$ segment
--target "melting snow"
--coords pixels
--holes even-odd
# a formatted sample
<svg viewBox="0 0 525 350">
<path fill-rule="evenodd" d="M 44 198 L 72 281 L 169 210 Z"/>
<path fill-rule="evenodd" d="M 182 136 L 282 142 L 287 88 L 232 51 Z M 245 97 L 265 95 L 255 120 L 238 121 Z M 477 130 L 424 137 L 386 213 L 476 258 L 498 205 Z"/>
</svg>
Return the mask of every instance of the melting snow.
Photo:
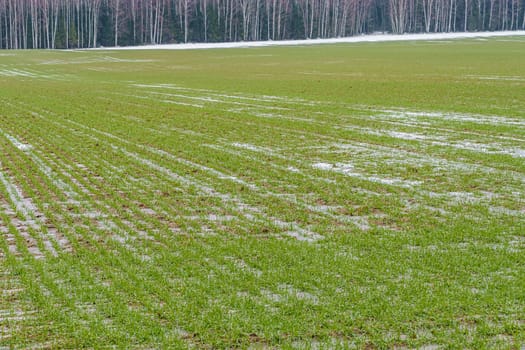
<svg viewBox="0 0 525 350">
<path fill-rule="evenodd" d="M 354 168 L 352 164 L 344 163 L 328 164 L 330 163 L 319 162 L 312 165 L 314 168 L 327 171 L 332 171 L 340 173 L 348 176 L 357 178 L 363 180 L 384 184 L 391 185 L 408 188 L 422 183 L 422 181 L 416 181 L 406 180 L 394 178 L 382 178 L 375 175 L 369 176 L 360 173 L 354 172 Z"/>
<path fill-rule="evenodd" d="M 332 164 L 320 162 L 321 163 L 316 163 L 312 165 L 314 168 L 322 170 L 332 170 L 334 166 Z"/>
<path fill-rule="evenodd" d="M 401 35 L 383 34 L 372 34 L 341 38 L 321 39 L 295 40 L 269 41 L 238 42 L 220 43 L 200 43 L 149 45 L 128 47 L 114 47 L 90 49 L 85 50 L 155 50 L 159 49 L 172 50 L 207 49 L 232 48 L 262 47 L 271 46 L 302 46 L 307 45 L 330 44 L 356 43 L 369 42 L 406 41 L 419 41 L 456 39 L 481 38 L 508 36 L 520 36 L 525 35 L 525 31 L 503 31 L 499 32 L 470 32 L 448 33 L 403 34 Z"/>
<path fill-rule="evenodd" d="M 15 138 L 10 135 L 7 134 L 0 130 L 0 134 L 1 132 L 14 146 L 20 150 L 24 151 L 28 151 L 32 149 L 33 147 L 32 145 L 26 144 L 21 142 Z"/>
<path fill-rule="evenodd" d="M 388 135 L 393 137 L 396 138 L 407 140 L 423 140 L 427 138 L 425 135 L 418 134 L 412 133 L 401 132 L 391 131 L 392 132 L 388 132 Z"/>
<path fill-rule="evenodd" d="M 505 81 L 510 81 L 525 82 L 525 77 L 517 76 L 501 76 L 491 75 L 487 76 L 475 75 L 466 75 L 467 78 L 471 78 L 481 80 Z"/>
</svg>

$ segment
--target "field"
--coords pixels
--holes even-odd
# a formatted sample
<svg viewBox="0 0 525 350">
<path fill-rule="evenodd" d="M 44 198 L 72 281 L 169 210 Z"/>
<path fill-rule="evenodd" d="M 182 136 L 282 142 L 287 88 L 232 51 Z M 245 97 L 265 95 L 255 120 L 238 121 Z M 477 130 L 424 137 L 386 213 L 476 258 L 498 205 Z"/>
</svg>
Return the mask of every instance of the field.
<svg viewBox="0 0 525 350">
<path fill-rule="evenodd" d="M 466 348 L 524 349 L 525 343 L 525 42 L 524 36 L 507 38 L 179 51 L 3 51 L 0 59 L 0 348 L 273 348 L 296 349 L 369 348 L 427 349 Z"/>
</svg>

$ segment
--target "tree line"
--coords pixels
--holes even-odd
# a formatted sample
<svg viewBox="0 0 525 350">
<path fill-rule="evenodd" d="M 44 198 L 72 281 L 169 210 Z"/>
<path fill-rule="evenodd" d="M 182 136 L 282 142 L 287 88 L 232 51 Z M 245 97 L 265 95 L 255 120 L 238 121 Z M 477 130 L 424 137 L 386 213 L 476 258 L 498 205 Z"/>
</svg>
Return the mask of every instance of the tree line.
<svg viewBox="0 0 525 350">
<path fill-rule="evenodd" d="M 298 39 L 340 37 L 380 31 L 396 33 L 417 32 L 488 31 L 525 29 L 525 0 L 0 0 L 0 48 L 9 49 L 50 48 L 80 48 L 102 46 L 118 46 L 183 42 L 209 42 Z"/>
</svg>

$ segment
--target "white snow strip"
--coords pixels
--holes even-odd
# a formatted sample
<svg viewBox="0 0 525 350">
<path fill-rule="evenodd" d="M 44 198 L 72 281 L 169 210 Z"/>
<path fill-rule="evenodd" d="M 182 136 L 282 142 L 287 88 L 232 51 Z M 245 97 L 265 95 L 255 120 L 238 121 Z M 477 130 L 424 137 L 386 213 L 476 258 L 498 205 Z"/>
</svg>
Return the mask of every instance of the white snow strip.
<svg viewBox="0 0 525 350">
<path fill-rule="evenodd" d="M 407 120 L 417 120 L 421 118 L 429 118 L 443 120 L 448 120 L 458 122 L 470 122 L 482 124 L 497 125 L 525 126 L 525 122 L 523 119 L 492 115 L 465 114 L 436 112 L 417 111 L 413 111 L 402 109 L 383 109 L 376 111 L 382 113 L 375 117 L 380 117 Z"/>
<path fill-rule="evenodd" d="M 232 143 L 232 146 L 256 152 L 267 153 L 271 153 L 271 150 L 253 145 L 244 143 L 240 143 L 234 142 L 236 143 Z"/>
<path fill-rule="evenodd" d="M 205 95 L 200 94 L 200 95 L 179 94 L 158 92 L 154 91 L 147 91 L 152 95 L 183 99 L 200 101 L 208 103 L 219 104 L 227 104 L 247 107 L 260 109 L 281 110 L 288 110 L 288 108 L 279 107 L 271 105 L 262 105 L 236 101 L 237 99 L 244 100 L 254 100 L 266 102 L 270 102 L 264 99 L 244 98 L 222 94 L 212 93 Z M 157 101 L 168 103 L 173 103 L 192 106 L 195 105 L 185 102 L 181 102 L 178 100 L 168 100 L 160 98 Z M 135 96 L 139 98 L 149 98 L 147 97 L 143 97 Z M 201 107 L 205 107 L 202 105 L 196 105 Z M 155 100 L 150 97 L 149 99 Z M 189 90 L 191 92 L 195 92 L 190 90 Z"/>
<path fill-rule="evenodd" d="M 350 222 L 359 228 L 359 229 L 363 231 L 367 231 L 371 229 L 371 227 L 367 217 L 365 216 L 345 216 L 343 221 Z"/>
<path fill-rule="evenodd" d="M 279 294 L 274 293 L 266 289 L 263 289 L 260 291 L 262 296 L 263 296 L 272 302 L 273 302 L 277 303 L 282 301 L 283 300 L 283 296 Z"/>
<path fill-rule="evenodd" d="M 504 81 L 508 81 L 525 82 L 525 77 L 517 76 L 505 76 L 489 75 L 485 76 L 477 75 L 466 75 L 467 78 L 469 78 L 481 80 Z"/>
<path fill-rule="evenodd" d="M 0 70 L 0 76 L 15 77 L 27 77 L 34 78 L 38 76 L 30 72 L 17 69 L 13 69 L 11 70 Z"/>
<path fill-rule="evenodd" d="M 20 188 L 12 181 L 5 176 L 0 171 L 0 180 L 4 185 L 12 202 L 24 219 L 20 220 L 13 215 L 12 221 L 16 224 L 18 231 L 27 238 L 30 237 L 28 229 L 29 227 L 42 234 L 43 244 L 53 256 L 59 255 L 51 242 L 55 241 L 64 251 L 69 251 L 71 246 L 68 240 L 59 234 L 56 229 L 47 227 L 46 224 L 47 219 L 43 213 L 36 207 L 31 198 L 25 196 Z M 0 133 L 10 141 L 14 146 L 28 154 L 38 166 L 41 171 L 52 180 L 55 185 L 64 191 L 70 200 L 74 200 L 76 196 L 71 187 L 56 177 L 53 172 L 39 157 L 34 154 L 32 145 L 24 144 L 14 137 L 6 133 L 0 129 Z M 42 253 L 36 247 L 36 243 L 32 242 L 33 247 L 27 249 L 35 251 L 37 257 L 43 257 Z M 30 238 L 28 242 L 33 241 Z"/>
<path fill-rule="evenodd" d="M 44 254 L 39 250 L 37 242 L 30 234 L 29 228 L 38 229 L 35 219 L 36 208 L 30 199 L 24 197 L 20 189 L 0 171 L 0 181 L 4 186 L 12 203 L 23 218 L 22 220 L 18 218 L 16 213 L 11 210 L 10 206 L 4 202 L 1 208 L 10 218 L 11 222 L 27 244 L 28 246 L 28 251 L 36 257 L 34 258 L 43 258 Z M 14 235 L 6 232 L 6 237 L 10 252 L 13 254 L 17 254 L 16 239 Z M 51 245 L 50 251 L 53 255 L 57 254 Z"/>
<path fill-rule="evenodd" d="M 31 145 L 22 143 L 18 140 L 10 135 L 7 134 L 1 131 L 0 131 L 14 146 L 20 150 L 24 151 L 28 151 L 32 149 L 33 148 Z"/>
<path fill-rule="evenodd" d="M 334 166 L 332 164 L 321 162 L 311 165 L 313 167 L 320 170 L 332 170 Z"/>
<path fill-rule="evenodd" d="M 43 61 L 38 64 L 43 65 L 62 65 L 83 64 L 89 64 L 103 62 L 126 63 L 145 63 L 154 62 L 157 60 L 147 59 L 123 59 L 110 56 L 101 56 L 103 57 L 77 59 L 71 60 L 64 60 L 60 59 L 50 60 Z M 63 50 L 66 51 L 73 51 L 71 50 Z"/>
<path fill-rule="evenodd" d="M 205 220 L 215 222 L 226 222 L 235 220 L 237 218 L 234 216 L 228 215 L 224 215 L 208 214 L 210 215 L 203 216 L 193 215 L 184 217 L 185 219 L 194 221 Z"/>
<path fill-rule="evenodd" d="M 424 135 L 413 133 L 399 132 L 395 131 L 391 131 L 387 133 L 387 134 L 392 137 L 401 139 L 406 140 L 417 140 L 415 141 L 424 140 L 428 138 Z"/>
<path fill-rule="evenodd" d="M 21 321 L 35 318 L 36 311 L 31 311 L 11 310 L 0 310 L 0 322 L 2 323 L 7 322 L 5 323 L 9 324 L 9 322 L 17 321 Z"/>
<path fill-rule="evenodd" d="M 141 99 L 148 100 L 165 103 L 191 107 L 200 108 L 204 108 L 204 105 L 200 104 L 195 104 L 184 102 L 171 100 L 163 99 L 152 98 L 151 96 L 141 96 L 128 94 L 124 94 L 118 93 L 118 95 Z"/>
<path fill-rule="evenodd" d="M 192 93 L 205 94 L 216 98 L 242 100 L 273 103 L 278 102 L 306 105 L 314 105 L 311 101 L 295 97 L 291 98 L 286 96 L 262 95 L 256 95 L 256 96 L 237 93 L 233 95 L 209 89 L 191 88 L 180 86 L 173 84 L 145 84 L 131 83 L 131 86 L 149 89 L 165 89 L 182 91 Z"/>
<path fill-rule="evenodd" d="M 284 229 L 291 229 L 283 233 L 287 236 L 292 237 L 300 241 L 304 241 L 312 243 L 324 239 L 324 236 L 311 231 L 306 230 L 300 227 L 295 223 L 285 222 L 274 218 L 273 223 L 277 226 Z"/>
<path fill-rule="evenodd" d="M 67 195 L 70 200 L 75 200 L 76 194 L 70 186 L 58 178 L 57 178 L 52 169 L 48 166 L 32 151 L 33 147 L 32 145 L 23 143 L 16 138 L 0 129 L 0 134 L 4 136 L 17 148 L 27 153 L 38 166 L 41 171 L 48 177 L 52 180 L 55 185 L 59 188 Z"/>
<path fill-rule="evenodd" d="M 28 218 L 32 218 L 37 210 L 35 206 L 30 198 L 26 198 L 22 193 L 21 189 L 15 184 L 11 181 L 0 171 L 0 181 L 4 186 L 8 194 L 10 199 L 17 209 L 24 217 Z M 35 228 L 37 227 L 33 220 L 28 220 L 29 226 Z"/>
<path fill-rule="evenodd" d="M 204 49 L 241 48 L 276 46 L 297 46 L 327 44 L 361 43 L 370 42 L 414 41 L 444 40 L 457 39 L 521 36 L 525 35 L 525 31 L 503 31 L 499 32 L 470 32 L 448 33 L 403 34 L 401 35 L 383 34 L 370 34 L 351 37 L 324 39 L 294 40 L 272 41 L 236 42 L 224 43 L 201 43 L 149 45 L 122 47 L 108 47 L 92 49 L 82 49 L 85 50 L 181 50 Z"/>
<path fill-rule="evenodd" d="M 525 149 L 515 148 L 507 148 L 500 145 L 496 143 L 488 144 L 465 141 L 463 142 L 452 142 L 448 143 L 438 142 L 433 142 L 432 144 L 436 145 L 449 147 L 466 150 L 473 151 L 486 154 L 498 154 L 509 155 L 515 158 L 525 158 Z"/>
</svg>

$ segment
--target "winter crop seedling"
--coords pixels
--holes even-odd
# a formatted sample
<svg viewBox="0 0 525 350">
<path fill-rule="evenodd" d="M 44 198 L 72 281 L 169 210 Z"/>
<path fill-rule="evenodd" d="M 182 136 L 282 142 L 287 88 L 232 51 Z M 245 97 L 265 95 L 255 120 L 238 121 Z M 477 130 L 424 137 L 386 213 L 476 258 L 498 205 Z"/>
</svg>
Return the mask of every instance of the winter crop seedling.
<svg viewBox="0 0 525 350">
<path fill-rule="evenodd" d="M 525 68 L 521 54 L 525 47 L 522 37 L 442 42 L 429 41 L 181 51 L 13 51 L 11 57 L 0 56 L 0 73 L 28 71 L 32 74 L 3 74 L 0 86 L 0 348 L 307 348 L 522 348 L 525 344 L 525 235 L 525 98 Z"/>
</svg>

